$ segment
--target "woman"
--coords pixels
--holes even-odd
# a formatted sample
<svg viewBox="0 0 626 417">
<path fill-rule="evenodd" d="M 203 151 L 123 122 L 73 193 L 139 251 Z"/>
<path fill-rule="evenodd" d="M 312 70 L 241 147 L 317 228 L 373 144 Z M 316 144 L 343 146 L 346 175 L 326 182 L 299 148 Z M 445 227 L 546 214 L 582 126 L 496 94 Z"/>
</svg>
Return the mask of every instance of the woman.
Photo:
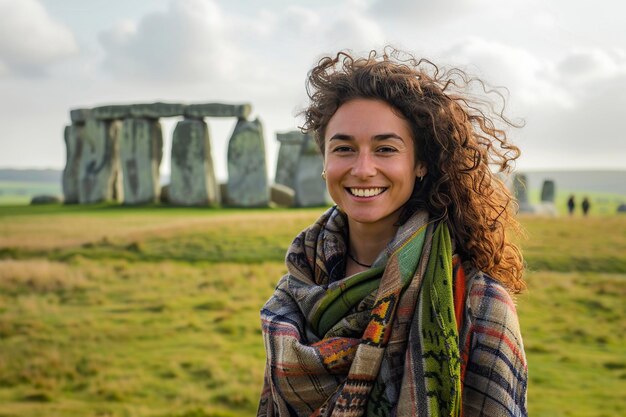
<svg viewBox="0 0 626 417">
<path fill-rule="evenodd" d="M 510 241 L 508 230 L 519 230 L 510 194 L 489 168 L 495 164 L 503 171 L 519 156 L 519 149 L 511 144 L 496 122 L 510 123 L 501 115 L 489 118 L 483 110 L 487 103 L 474 100 L 460 89 L 469 82 L 461 70 L 442 72 L 428 61 L 400 60 L 397 53 L 378 55 L 373 51 L 367 58 L 354 58 L 346 53 L 322 59 L 310 73 L 307 86 L 311 103 L 305 111 L 305 130 L 313 132 L 324 157 L 324 178 L 335 205 L 295 238 L 286 257 L 288 271 L 261 312 L 267 360 L 265 381 L 258 416 L 525 416 L 527 369 L 516 312 L 510 295 L 523 289 L 523 262 L 519 249 Z"/>
</svg>

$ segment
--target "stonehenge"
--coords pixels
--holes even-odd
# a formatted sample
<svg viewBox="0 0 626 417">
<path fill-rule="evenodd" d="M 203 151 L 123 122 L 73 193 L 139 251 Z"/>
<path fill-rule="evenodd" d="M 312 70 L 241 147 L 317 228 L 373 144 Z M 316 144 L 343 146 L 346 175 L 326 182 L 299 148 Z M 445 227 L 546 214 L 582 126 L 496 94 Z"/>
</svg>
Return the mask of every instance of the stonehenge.
<svg viewBox="0 0 626 417">
<path fill-rule="evenodd" d="M 331 204 L 324 180 L 320 176 L 324 166 L 323 159 L 313 136 L 297 130 L 275 134 L 279 144 L 274 183 L 269 182 L 263 127 L 259 118 L 251 119 L 252 107 L 249 103 L 232 104 L 210 103 L 187 104 L 155 102 L 151 103 L 102 105 L 92 108 L 70 109 L 70 125 L 65 127 L 66 163 L 62 176 L 63 200 L 65 204 L 82 204 L 115 201 L 128 205 L 161 203 L 180 206 L 283 207 L 312 207 Z M 500 179 L 509 185 L 518 204 L 518 212 L 553 216 L 558 214 L 555 205 L 556 183 L 548 178 L 543 181 L 539 204 L 530 203 L 527 174 L 517 173 Z M 236 122 L 227 144 L 227 181 L 221 184 L 217 181 L 207 118 L 234 118 Z M 173 130 L 170 158 L 170 183 L 161 186 L 159 169 L 163 159 L 163 138 L 161 118 L 176 117 L 180 119 Z"/>
<path fill-rule="evenodd" d="M 70 109 L 71 124 L 65 128 L 66 162 L 62 178 L 64 204 L 82 204 L 115 201 L 128 205 L 163 203 L 180 206 L 281 207 L 312 207 L 331 204 L 324 180 L 320 176 L 324 166 L 323 158 L 313 136 L 298 130 L 276 133 L 276 139 L 279 144 L 274 183 L 269 182 L 263 126 L 258 118 L 251 119 L 252 107 L 249 103 L 232 104 L 218 103 L 187 104 L 155 102 L 151 103 L 102 105 L 92 108 Z M 501 177 L 501 181 L 509 185 L 518 204 L 518 212 L 555 216 L 557 212 L 554 201 L 556 192 L 555 182 L 548 179 L 543 181 L 540 204 L 532 204 L 529 199 L 527 174 L 517 173 L 511 177 Z M 227 181 L 219 184 L 216 175 L 208 122 L 209 118 L 231 118 L 237 121 L 227 143 Z M 163 138 L 161 119 L 170 117 L 179 118 L 172 135 L 170 159 L 170 184 L 161 185 L 159 169 L 163 159 Z"/>
<path fill-rule="evenodd" d="M 116 104 L 70 110 L 71 125 L 65 128 L 64 136 L 67 158 L 62 181 L 65 204 L 117 201 L 127 205 L 149 204 L 165 201 L 169 204 L 183 206 L 209 206 L 264 207 L 272 204 L 284 206 L 305 206 L 325 204 L 325 185 L 319 177 L 323 163 L 311 140 L 298 132 L 279 135 L 279 139 L 289 136 L 296 147 L 282 146 L 279 159 L 284 162 L 282 183 L 269 185 L 262 123 L 259 119 L 249 120 L 253 107 L 247 103 L 237 104 L 209 103 L 189 104 L 156 102 L 139 104 Z M 228 142 L 227 168 L 229 177 L 225 184 L 220 185 L 216 178 L 208 126 L 205 118 L 225 118 L 236 118 L 236 124 Z M 176 125 L 172 136 L 170 184 L 165 187 L 167 195 L 162 195 L 159 170 L 163 157 L 163 137 L 160 119 L 168 117 L 183 117 Z M 290 178 L 289 184 L 282 184 Z"/>
</svg>

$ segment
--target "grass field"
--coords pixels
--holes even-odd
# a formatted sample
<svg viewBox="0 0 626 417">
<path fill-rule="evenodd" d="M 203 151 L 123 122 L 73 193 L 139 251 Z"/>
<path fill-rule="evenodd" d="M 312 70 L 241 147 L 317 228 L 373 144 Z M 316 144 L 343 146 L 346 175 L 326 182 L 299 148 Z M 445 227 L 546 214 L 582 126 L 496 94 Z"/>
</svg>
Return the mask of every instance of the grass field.
<svg viewBox="0 0 626 417">
<path fill-rule="evenodd" d="M 317 217 L 321 210 L 234 210 L 167 208 L 135 208 L 104 206 L 0 207 L 0 416 L 100 416 L 217 417 L 254 415 L 262 378 L 264 357 L 258 311 L 285 270 L 283 256 L 293 236 Z M 529 265 L 527 292 L 517 298 L 530 372 L 529 400 L 530 416 L 613 416 L 626 415 L 626 216 L 593 216 L 589 218 L 521 218 L 529 236 L 522 243 Z"/>
</svg>

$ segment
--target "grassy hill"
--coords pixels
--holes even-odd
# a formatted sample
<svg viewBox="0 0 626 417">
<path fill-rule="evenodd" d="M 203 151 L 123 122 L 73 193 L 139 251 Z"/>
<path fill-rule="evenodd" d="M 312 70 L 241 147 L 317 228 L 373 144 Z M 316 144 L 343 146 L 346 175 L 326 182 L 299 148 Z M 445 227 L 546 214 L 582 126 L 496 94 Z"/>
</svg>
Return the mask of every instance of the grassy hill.
<svg viewBox="0 0 626 417">
<path fill-rule="evenodd" d="M 38 195 L 49 195 L 62 196 L 62 188 L 61 183 L 62 171 L 51 169 L 6 169 L 0 169 L 0 205 L 24 205 L 29 204 L 33 196 Z"/>
<path fill-rule="evenodd" d="M 262 378 L 264 356 L 258 312 L 285 270 L 282 258 L 293 236 L 316 218 L 321 210 L 216 210 L 181 208 L 128 208 L 102 205 L 94 206 L 0 207 L 0 416 L 102 416 L 217 417 L 254 415 Z M 626 369 L 625 345 L 626 324 L 626 216 L 546 219 L 522 217 L 529 238 L 521 241 L 528 261 L 528 291 L 516 299 L 529 363 L 529 407 L 531 416 L 613 416 L 626 414 Z"/>
<path fill-rule="evenodd" d="M 53 183 L 58 184 L 61 182 L 62 174 L 62 170 L 50 169 L 16 169 L 0 168 L 0 182 L 20 182 L 43 183 Z"/>
</svg>

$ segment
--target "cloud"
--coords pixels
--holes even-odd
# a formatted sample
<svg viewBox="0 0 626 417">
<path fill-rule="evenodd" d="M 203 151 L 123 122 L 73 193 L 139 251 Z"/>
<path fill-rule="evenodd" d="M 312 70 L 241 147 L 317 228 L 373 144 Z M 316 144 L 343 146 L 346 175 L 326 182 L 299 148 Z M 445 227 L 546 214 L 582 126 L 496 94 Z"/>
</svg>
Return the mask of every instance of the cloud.
<svg viewBox="0 0 626 417">
<path fill-rule="evenodd" d="M 607 78 L 626 72 L 626 59 L 624 56 L 624 51 L 615 51 L 612 53 L 599 49 L 593 49 L 589 50 L 579 50 L 571 52 L 566 55 L 556 64 L 557 75 L 563 77 L 566 81 L 589 82 L 595 80 Z"/>
<path fill-rule="evenodd" d="M 626 73 L 621 73 L 581 86 L 575 104 L 570 108 L 560 108 L 543 103 L 530 110 L 527 118 L 528 122 L 522 133 L 523 140 L 520 144 L 533 165 L 547 167 L 560 167 L 575 166 L 589 168 L 618 168 L 623 169 L 626 152 L 626 139 L 620 122 L 623 118 L 623 110 L 626 106 L 626 96 L 615 92 L 626 91 Z"/>
<path fill-rule="evenodd" d="M 620 49 L 580 48 L 548 56 L 541 56 L 526 49 L 499 42 L 473 37 L 453 44 L 442 51 L 442 60 L 460 65 L 472 75 L 476 75 L 493 85 L 505 85 L 511 94 L 506 103 L 510 109 L 509 115 L 515 118 L 520 117 L 526 121 L 524 129 L 511 131 L 514 140 L 523 150 L 520 166 L 550 167 L 557 168 L 572 166 L 594 168 L 623 166 L 623 157 L 619 156 L 626 154 L 626 142 L 618 122 L 621 118 L 620 111 L 626 107 L 626 96 L 615 93 L 626 90 L 626 52 Z"/>
<path fill-rule="evenodd" d="M 546 102 L 562 107 L 568 107 L 572 105 L 572 98 L 568 91 L 564 89 L 558 84 L 549 79 L 553 71 L 553 63 L 540 59 L 526 49 L 480 38 L 470 38 L 459 42 L 444 50 L 442 55 L 456 63 L 473 63 L 467 69 L 472 74 L 478 75 L 491 85 L 498 85 L 505 86 L 511 93 L 512 100 L 518 101 L 523 105 L 531 105 L 541 102 Z"/>
<path fill-rule="evenodd" d="M 74 36 L 70 30 L 50 17 L 42 5 L 37 0 L 22 0 L 18 1 L 0 0 L 0 75 L 15 74 L 25 76 L 39 76 L 45 74 L 51 64 L 67 58 L 77 53 L 78 49 Z"/>
<path fill-rule="evenodd" d="M 462 15 L 466 14 L 478 6 L 484 6 L 492 0 L 447 0 L 431 1 L 409 0 L 377 0 L 372 3 L 369 8 L 369 12 L 374 16 L 392 17 L 399 20 L 431 24 L 440 24 L 442 20 L 455 19 Z"/>
<path fill-rule="evenodd" d="M 214 77 L 233 78 L 239 59 L 236 49 L 231 47 L 228 35 L 228 23 L 216 3 L 211 0 L 173 0 L 166 12 L 157 12 L 146 15 L 138 22 L 120 22 L 112 29 L 101 33 L 99 39 L 105 51 L 103 66 L 116 76 L 123 78 L 189 81 L 200 81 Z"/>
<path fill-rule="evenodd" d="M 347 14 L 341 15 L 341 17 L 334 21 L 328 30 L 325 34 L 327 44 L 335 47 L 335 49 L 344 48 L 351 49 L 357 51 L 368 51 L 374 47 L 380 47 L 385 41 L 385 36 L 379 25 L 375 21 L 361 13 L 357 12 L 353 12 Z"/>
</svg>

